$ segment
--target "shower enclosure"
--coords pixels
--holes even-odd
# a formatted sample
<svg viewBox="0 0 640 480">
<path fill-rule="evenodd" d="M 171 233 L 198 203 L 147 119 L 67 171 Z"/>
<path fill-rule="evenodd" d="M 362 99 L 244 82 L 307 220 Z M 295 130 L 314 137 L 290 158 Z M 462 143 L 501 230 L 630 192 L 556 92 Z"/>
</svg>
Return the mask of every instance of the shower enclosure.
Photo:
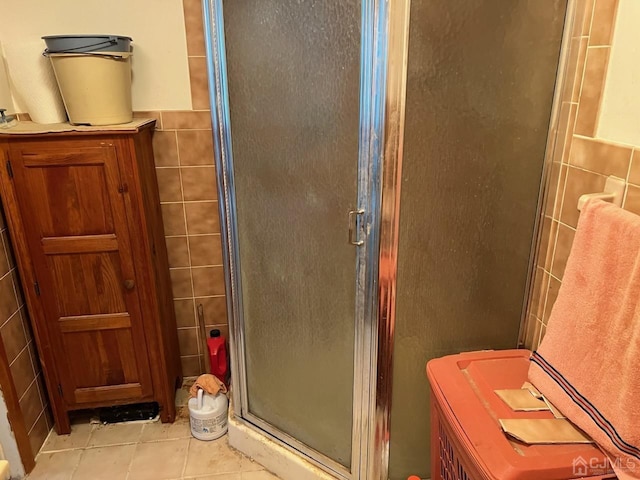
<svg viewBox="0 0 640 480">
<path fill-rule="evenodd" d="M 424 367 L 430 358 L 467 350 L 515 347 L 527 294 L 547 146 L 553 141 L 554 93 L 568 2 L 558 0 L 204 0 L 204 12 L 232 348 L 233 396 L 236 417 L 340 479 L 404 479 L 411 473 L 429 477 L 429 392 Z"/>
</svg>

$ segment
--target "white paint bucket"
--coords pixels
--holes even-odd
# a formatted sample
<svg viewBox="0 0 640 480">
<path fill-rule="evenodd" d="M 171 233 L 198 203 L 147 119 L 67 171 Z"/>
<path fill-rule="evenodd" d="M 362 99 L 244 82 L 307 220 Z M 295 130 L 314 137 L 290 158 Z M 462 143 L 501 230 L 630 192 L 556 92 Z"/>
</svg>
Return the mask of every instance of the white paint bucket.
<svg viewBox="0 0 640 480">
<path fill-rule="evenodd" d="M 191 430 L 193 436 L 198 439 L 207 441 L 216 439 L 227 433 L 228 423 L 228 400 L 225 394 L 220 393 L 215 396 L 206 393 L 200 388 L 196 398 L 189 399 L 188 405 L 189 409 Z"/>
</svg>

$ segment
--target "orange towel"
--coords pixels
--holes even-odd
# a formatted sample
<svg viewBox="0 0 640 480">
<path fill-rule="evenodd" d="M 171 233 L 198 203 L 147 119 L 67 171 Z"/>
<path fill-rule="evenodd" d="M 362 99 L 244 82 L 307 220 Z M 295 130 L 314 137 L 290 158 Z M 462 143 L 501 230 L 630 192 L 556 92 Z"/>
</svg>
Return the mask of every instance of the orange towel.
<svg viewBox="0 0 640 480">
<path fill-rule="evenodd" d="M 607 203 L 598 200 L 589 202 L 582 212 L 559 294 L 550 318 L 546 334 L 538 350 L 532 355 L 529 376 L 530 382 L 573 422 L 595 440 L 608 455 L 620 480 L 640 479 L 640 217 Z"/>
<path fill-rule="evenodd" d="M 221 382 L 218 378 L 211 374 L 203 374 L 198 377 L 194 383 L 190 388 L 189 392 L 191 397 L 195 398 L 197 395 L 198 389 L 201 389 L 210 394 L 215 396 L 220 392 L 227 394 L 227 389 L 223 382 Z"/>
</svg>

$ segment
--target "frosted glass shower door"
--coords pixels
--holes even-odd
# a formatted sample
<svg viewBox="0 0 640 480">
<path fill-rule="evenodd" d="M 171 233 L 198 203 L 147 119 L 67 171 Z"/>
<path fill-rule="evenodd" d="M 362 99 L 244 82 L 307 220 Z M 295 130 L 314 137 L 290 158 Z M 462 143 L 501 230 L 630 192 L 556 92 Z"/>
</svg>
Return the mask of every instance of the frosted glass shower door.
<svg viewBox="0 0 640 480">
<path fill-rule="evenodd" d="M 356 307 L 356 247 L 348 242 L 349 211 L 358 206 L 358 169 L 361 5 L 359 0 L 228 0 L 223 2 L 237 227 L 246 373 L 246 411 L 243 416 L 269 425 L 347 468 L 351 467 L 354 366 L 354 319 Z"/>
<path fill-rule="evenodd" d="M 470 350 L 516 348 L 526 288 L 530 255 L 567 0 L 411 0 L 405 130 L 400 209 L 396 318 L 390 446 L 390 479 L 404 480 L 410 473 L 429 478 L 429 393 L 424 364 L 432 358 Z"/>
</svg>

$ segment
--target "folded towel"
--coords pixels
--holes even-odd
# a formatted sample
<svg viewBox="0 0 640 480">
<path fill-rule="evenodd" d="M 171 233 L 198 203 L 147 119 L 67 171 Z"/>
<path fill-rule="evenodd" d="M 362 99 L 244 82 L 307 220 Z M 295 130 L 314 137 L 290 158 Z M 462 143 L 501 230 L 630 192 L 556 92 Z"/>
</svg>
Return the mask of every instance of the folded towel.
<svg viewBox="0 0 640 480">
<path fill-rule="evenodd" d="M 620 480 L 640 479 L 640 218 L 613 205 L 593 199 L 583 209 L 559 294 L 550 317 L 546 333 L 538 351 L 532 355 L 529 377 L 532 384 L 575 424 L 595 440 L 608 455 Z"/>
<path fill-rule="evenodd" d="M 217 395 L 219 392 L 226 393 L 227 389 L 223 382 L 221 382 L 218 378 L 211 374 L 203 374 L 198 377 L 194 383 L 190 388 L 189 392 L 191 397 L 197 397 L 198 389 L 201 389 L 208 393 L 212 395 Z"/>
</svg>

